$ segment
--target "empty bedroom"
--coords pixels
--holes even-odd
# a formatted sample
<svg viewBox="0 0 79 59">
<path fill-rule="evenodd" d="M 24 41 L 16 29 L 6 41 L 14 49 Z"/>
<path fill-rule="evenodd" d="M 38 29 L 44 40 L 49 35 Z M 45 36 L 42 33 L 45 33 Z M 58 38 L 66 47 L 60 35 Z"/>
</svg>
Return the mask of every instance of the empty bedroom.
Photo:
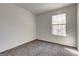
<svg viewBox="0 0 79 59">
<path fill-rule="evenodd" d="M 0 56 L 79 56 L 79 4 L 77 3 L 0 3 Z"/>
</svg>

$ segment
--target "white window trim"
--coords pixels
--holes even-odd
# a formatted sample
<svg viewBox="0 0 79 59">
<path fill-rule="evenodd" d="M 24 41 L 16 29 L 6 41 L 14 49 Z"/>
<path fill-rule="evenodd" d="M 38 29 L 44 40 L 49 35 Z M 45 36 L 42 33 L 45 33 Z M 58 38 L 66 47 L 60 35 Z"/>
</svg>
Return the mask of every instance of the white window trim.
<svg viewBox="0 0 79 59">
<path fill-rule="evenodd" d="M 66 13 L 62 13 L 64 14 L 60 14 L 52 16 L 52 34 L 58 36 L 66 36 Z M 54 17 L 58 16 L 62 16 L 60 15 L 65 15 L 65 22 L 62 24 L 56 24 L 54 23 L 53 25 L 53 17 L 56 16 Z M 56 25 L 60 26 L 58 25 L 65 25 L 65 27 L 63 35 L 62 34 L 54 33 L 53 30 L 53 26 L 54 26 Z M 57 32 L 59 31 L 58 29 Z"/>
</svg>

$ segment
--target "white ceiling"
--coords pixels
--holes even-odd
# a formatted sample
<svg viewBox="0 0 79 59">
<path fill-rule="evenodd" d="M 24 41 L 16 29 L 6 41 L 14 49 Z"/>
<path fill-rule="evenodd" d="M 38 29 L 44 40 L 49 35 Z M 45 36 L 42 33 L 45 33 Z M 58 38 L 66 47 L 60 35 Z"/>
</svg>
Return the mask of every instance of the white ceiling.
<svg viewBox="0 0 79 59">
<path fill-rule="evenodd" d="M 72 3 L 16 3 L 18 4 L 14 4 L 28 10 L 33 13 L 36 14 L 43 13 L 44 12 L 51 11 L 51 10 L 63 7 L 70 5 Z"/>
</svg>

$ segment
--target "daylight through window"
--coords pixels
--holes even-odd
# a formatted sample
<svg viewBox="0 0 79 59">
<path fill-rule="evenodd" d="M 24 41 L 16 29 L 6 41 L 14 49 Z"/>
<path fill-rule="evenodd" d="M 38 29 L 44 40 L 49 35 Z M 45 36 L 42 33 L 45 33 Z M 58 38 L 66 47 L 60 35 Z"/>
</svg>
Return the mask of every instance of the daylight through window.
<svg viewBox="0 0 79 59">
<path fill-rule="evenodd" d="M 52 34 L 55 35 L 62 36 L 66 36 L 66 14 L 64 13 L 65 14 L 60 14 L 52 16 Z"/>
</svg>

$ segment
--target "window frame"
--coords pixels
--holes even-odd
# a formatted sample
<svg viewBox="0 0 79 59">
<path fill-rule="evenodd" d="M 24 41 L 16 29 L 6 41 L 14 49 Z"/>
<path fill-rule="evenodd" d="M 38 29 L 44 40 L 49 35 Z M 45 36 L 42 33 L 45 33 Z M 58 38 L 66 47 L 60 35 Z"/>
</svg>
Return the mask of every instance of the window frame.
<svg viewBox="0 0 79 59">
<path fill-rule="evenodd" d="M 52 18 L 52 34 L 58 36 L 66 36 L 66 18 L 66 13 L 62 13 L 63 14 L 53 15 Z M 64 18 L 65 22 L 65 23 L 62 24 L 58 23 L 60 24 L 53 24 L 53 16 L 55 16 L 64 15 L 65 14 L 65 20 Z M 60 33 L 55 34 L 53 31 L 53 29 L 54 31 L 53 26 L 57 26 L 58 25 L 58 26 L 63 25 L 65 28 L 63 35 L 59 34 Z M 57 31 L 59 31 L 58 29 Z"/>
</svg>

